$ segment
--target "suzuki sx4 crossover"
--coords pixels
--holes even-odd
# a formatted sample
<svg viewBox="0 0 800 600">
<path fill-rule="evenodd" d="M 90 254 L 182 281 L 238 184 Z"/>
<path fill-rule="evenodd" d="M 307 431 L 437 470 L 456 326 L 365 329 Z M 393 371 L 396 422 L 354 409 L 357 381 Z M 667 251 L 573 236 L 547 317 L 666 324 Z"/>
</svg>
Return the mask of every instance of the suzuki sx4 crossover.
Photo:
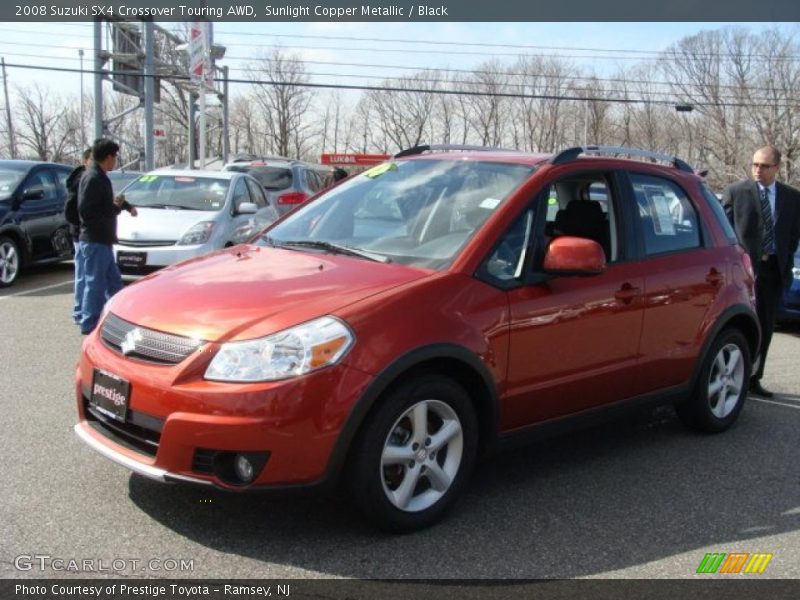
<svg viewBox="0 0 800 600">
<path fill-rule="evenodd" d="M 742 409 L 759 332 L 754 310 L 752 268 L 715 197 L 684 161 L 631 148 L 575 147 L 550 156 L 463 147 L 423 146 L 404 151 L 385 163 L 348 180 L 293 211 L 246 243 L 167 267 L 120 292 L 108 303 L 99 327 L 84 342 L 75 381 L 79 419 L 75 433 L 97 452 L 141 475 L 164 482 L 185 482 L 238 491 L 272 488 L 317 487 L 348 491 L 358 510 L 385 530 L 408 531 L 430 525 L 442 516 L 463 491 L 478 457 L 512 441 L 582 424 L 629 406 L 668 401 L 686 425 L 710 433 L 730 428 Z"/>
</svg>

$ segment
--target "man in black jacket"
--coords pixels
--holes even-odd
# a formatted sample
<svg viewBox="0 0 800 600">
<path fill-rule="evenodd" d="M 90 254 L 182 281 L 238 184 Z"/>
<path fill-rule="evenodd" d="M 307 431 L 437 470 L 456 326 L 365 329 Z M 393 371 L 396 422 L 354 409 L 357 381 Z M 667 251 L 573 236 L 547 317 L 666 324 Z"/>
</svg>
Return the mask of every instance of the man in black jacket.
<svg viewBox="0 0 800 600">
<path fill-rule="evenodd" d="M 65 204 L 64 216 L 69 225 L 70 233 L 73 241 L 74 251 L 75 276 L 74 293 L 74 305 L 72 315 L 73 321 L 78 325 L 81 317 L 81 309 L 84 286 L 83 261 L 79 248 L 80 221 L 78 209 L 78 189 L 80 178 L 91 162 L 91 147 L 84 151 L 82 164 L 74 169 L 69 175 L 66 181 L 66 185 L 68 193 L 68 198 Z"/>
<path fill-rule="evenodd" d="M 776 181 L 780 165 L 781 153 L 770 145 L 755 151 L 752 163 L 752 180 L 745 180 L 731 186 L 724 191 L 723 202 L 726 212 L 737 233 L 739 240 L 750 256 L 756 278 L 756 306 L 762 333 L 758 365 L 750 380 L 750 392 L 768 398 L 774 395 L 761 385 L 767 354 L 771 340 L 780 299 L 783 291 L 791 286 L 794 257 L 800 236 L 800 191 Z"/>
<path fill-rule="evenodd" d="M 121 275 L 114 259 L 112 246 L 116 241 L 117 214 L 124 208 L 134 216 L 138 215 L 136 208 L 127 203 L 122 195 L 114 197 L 112 186 L 106 172 L 115 168 L 119 146 L 111 140 L 100 137 L 92 146 L 92 163 L 83 174 L 79 183 L 78 202 L 80 221 L 79 251 L 82 255 L 84 270 L 84 289 L 79 326 L 82 334 L 88 334 L 96 327 L 105 302 L 122 287 Z"/>
</svg>

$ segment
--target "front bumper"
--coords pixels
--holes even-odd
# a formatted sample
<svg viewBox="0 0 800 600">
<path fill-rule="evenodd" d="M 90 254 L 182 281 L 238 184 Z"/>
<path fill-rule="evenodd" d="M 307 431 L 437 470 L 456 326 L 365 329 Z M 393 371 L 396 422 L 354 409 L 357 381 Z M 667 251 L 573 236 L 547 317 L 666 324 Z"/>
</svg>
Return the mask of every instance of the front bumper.
<svg viewBox="0 0 800 600">
<path fill-rule="evenodd" d="M 130 246 L 122 244 L 117 244 L 113 246 L 115 263 L 117 262 L 124 279 L 137 279 L 167 266 L 212 252 L 215 248 L 211 243 L 201 245 L 181 246 L 176 245 L 162 246 Z M 117 257 L 120 251 L 142 253 L 146 255 L 145 265 L 139 268 L 127 267 L 119 264 Z"/>
<path fill-rule="evenodd" d="M 78 437 L 92 449 L 109 459 L 138 474 L 153 480 L 164 482 L 181 482 L 205 485 L 212 485 L 211 481 L 204 479 L 171 473 L 161 468 L 141 462 L 119 451 L 91 429 L 85 421 L 74 425 L 74 431 Z"/>
<path fill-rule="evenodd" d="M 276 382 L 245 384 L 206 381 L 201 377 L 217 348 L 211 344 L 176 365 L 159 365 L 127 358 L 106 345 L 96 331 L 87 338 L 76 374 L 75 387 L 79 421 L 74 431 L 84 443 L 107 458 L 141 475 L 158 481 L 195 483 L 233 490 L 254 488 L 311 485 L 328 478 L 334 448 L 351 409 L 374 378 L 342 364 L 301 377 Z M 130 383 L 130 395 L 125 423 L 103 418 L 89 404 L 94 369 L 101 369 L 119 376 Z M 266 463 L 251 484 L 241 485 L 233 484 L 212 467 L 217 455 L 249 452 L 267 455 Z"/>
</svg>

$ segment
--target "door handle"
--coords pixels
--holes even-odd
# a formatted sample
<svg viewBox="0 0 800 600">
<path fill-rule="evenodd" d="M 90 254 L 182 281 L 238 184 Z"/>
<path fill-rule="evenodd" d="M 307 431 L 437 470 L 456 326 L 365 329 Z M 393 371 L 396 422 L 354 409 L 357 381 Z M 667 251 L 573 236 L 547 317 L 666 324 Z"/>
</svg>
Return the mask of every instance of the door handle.
<svg viewBox="0 0 800 600">
<path fill-rule="evenodd" d="M 715 287 L 719 287 L 724 281 L 724 275 L 712 267 L 706 278 L 707 283 Z"/>
<path fill-rule="evenodd" d="M 636 297 L 640 295 L 640 288 L 635 287 L 628 283 L 624 283 L 621 287 L 616 293 L 615 291 L 615 297 L 617 300 L 626 304 L 630 304 Z"/>
</svg>

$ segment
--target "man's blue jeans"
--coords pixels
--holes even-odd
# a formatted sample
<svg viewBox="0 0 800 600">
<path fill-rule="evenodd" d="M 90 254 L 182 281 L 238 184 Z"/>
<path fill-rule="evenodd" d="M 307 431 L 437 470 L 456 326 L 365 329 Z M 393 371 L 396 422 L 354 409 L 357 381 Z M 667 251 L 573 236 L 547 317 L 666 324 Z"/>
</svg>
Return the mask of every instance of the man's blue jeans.
<svg viewBox="0 0 800 600">
<path fill-rule="evenodd" d="M 79 242 L 79 251 L 82 255 L 84 286 L 81 310 L 80 329 L 82 333 L 89 333 L 96 327 L 106 301 L 122 288 L 121 275 L 115 262 L 111 245 L 88 242 Z"/>
<path fill-rule="evenodd" d="M 79 325 L 81 320 L 83 297 L 85 284 L 84 271 L 84 261 L 80 243 L 76 241 L 74 244 L 74 260 L 75 270 L 74 293 L 74 304 L 72 314 L 72 318 L 75 324 Z"/>
</svg>

